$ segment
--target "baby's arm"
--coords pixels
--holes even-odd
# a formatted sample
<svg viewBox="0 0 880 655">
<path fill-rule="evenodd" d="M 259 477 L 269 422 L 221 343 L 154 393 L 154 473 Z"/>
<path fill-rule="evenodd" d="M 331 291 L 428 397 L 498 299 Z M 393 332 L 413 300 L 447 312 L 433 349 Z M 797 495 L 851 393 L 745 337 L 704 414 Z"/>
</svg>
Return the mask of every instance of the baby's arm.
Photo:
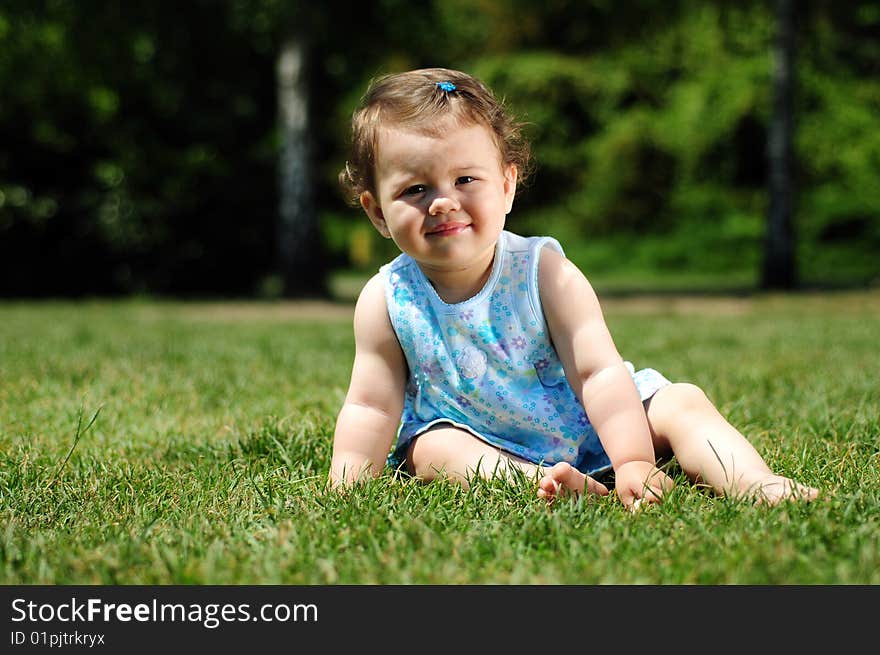
<svg viewBox="0 0 880 655">
<path fill-rule="evenodd" d="M 631 376 L 616 348 L 606 324 L 595 292 L 580 270 L 562 255 L 545 247 L 539 263 L 539 284 L 543 309 L 552 340 L 562 362 L 568 381 L 583 403 L 589 417 L 614 468 L 616 490 L 623 504 L 631 508 L 641 497 L 647 502 L 655 502 L 673 482 L 656 468 L 652 438 L 645 410 Z"/>
<path fill-rule="evenodd" d="M 354 317 L 355 355 L 349 389 L 336 423 L 330 472 L 330 480 L 333 486 L 348 485 L 363 477 L 379 475 L 397 431 L 402 411 L 407 371 L 405 359 L 388 317 L 381 276 L 376 275 L 366 284 L 359 297 Z"/>
</svg>

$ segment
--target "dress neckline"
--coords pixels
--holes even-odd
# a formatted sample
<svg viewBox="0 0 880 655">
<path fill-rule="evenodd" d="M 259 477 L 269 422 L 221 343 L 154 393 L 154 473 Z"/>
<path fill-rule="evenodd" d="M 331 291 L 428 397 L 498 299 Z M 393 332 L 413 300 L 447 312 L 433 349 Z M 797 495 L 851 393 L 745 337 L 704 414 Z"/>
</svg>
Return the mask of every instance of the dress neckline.
<svg viewBox="0 0 880 655">
<path fill-rule="evenodd" d="M 435 307 L 444 313 L 455 313 L 466 309 L 470 306 L 479 303 L 492 293 L 500 275 L 506 237 L 506 231 L 502 231 L 496 243 L 491 272 L 483 287 L 471 297 L 456 303 L 448 303 L 443 300 L 420 267 L 414 262 L 420 282 L 425 288 L 428 296 Z"/>
</svg>

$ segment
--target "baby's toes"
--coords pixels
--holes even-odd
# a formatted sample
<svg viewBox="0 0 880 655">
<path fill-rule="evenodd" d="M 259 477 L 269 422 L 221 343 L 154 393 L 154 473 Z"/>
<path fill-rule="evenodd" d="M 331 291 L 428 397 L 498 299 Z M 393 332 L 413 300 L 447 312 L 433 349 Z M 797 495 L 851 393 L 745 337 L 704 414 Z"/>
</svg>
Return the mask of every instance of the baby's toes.
<svg viewBox="0 0 880 655">
<path fill-rule="evenodd" d="M 561 485 L 548 475 L 544 475 L 538 483 L 538 490 L 537 494 L 539 498 L 542 498 L 547 500 L 551 500 L 557 496 Z"/>
</svg>

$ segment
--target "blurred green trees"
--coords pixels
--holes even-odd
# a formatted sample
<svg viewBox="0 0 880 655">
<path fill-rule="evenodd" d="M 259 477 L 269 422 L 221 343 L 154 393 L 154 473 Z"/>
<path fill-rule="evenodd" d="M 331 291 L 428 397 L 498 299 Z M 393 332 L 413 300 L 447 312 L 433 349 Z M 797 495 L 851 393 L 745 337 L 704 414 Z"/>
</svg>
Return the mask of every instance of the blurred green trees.
<svg viewBox="0 0 880 655">
<path fill-rule="evenodd" d="M 275 66 L 283 39 L 293 31 L 307 35 L 312 196 L 322 232 L 310 250 L 324 253 L 327 268 L 373 268 L 393 253 L 336 189 L 336 173 L 344 162 L 348 117 L 370 78 L 383 72 L 435 65 L 464 68 L 486 80 L 529 125 L 538 171 L 521 194 L 508 225 L 525 233 L 554 233 L 589 276 L 724 276 L 754 282 L 759 272 L 767 214 L 766 136 L 771 106 L 773 8 L 769 2 L 659 2 L 448 0 L 303 3 L 278 0 L 248 0 L 135 3 L 6 0 L 0 14 L 0 296 L 94 293 L 247 294 L 269 291 L 278 272 L 279 152 Z M 880 277 L 880 23 L 877 2 L 812 0 L 796 4 L 795 180 L 798 194 L 794 212 L 798 268 L 805 283 L 868 283 Z"/>
</svg>

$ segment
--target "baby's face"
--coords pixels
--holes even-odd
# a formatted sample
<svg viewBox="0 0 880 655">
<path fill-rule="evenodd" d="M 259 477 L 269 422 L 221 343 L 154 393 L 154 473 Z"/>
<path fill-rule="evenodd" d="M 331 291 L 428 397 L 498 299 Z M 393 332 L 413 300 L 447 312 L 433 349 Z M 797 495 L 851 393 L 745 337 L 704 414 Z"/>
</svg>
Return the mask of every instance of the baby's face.
<svg viewBox="0 0 880 655">
<path fill-rule="evenodd" d="M 458 125 L 451 122 L 439 137 L 417 132 L 389 129 L 380 131 L 375 170 L 376 191 L 362 194 L 361 203 L 377 230 L 384 236 L 393 239 L 399 248 L 418 262 L 424 270 L 459 270 L 473 266 L 477 268 L 491 263 L 495 245 L 512 205 L 515 192 L 517 171 L 515 165 L 503 165 L 498 148 L 489 129 L 481 125 Z"/>
</svg>

